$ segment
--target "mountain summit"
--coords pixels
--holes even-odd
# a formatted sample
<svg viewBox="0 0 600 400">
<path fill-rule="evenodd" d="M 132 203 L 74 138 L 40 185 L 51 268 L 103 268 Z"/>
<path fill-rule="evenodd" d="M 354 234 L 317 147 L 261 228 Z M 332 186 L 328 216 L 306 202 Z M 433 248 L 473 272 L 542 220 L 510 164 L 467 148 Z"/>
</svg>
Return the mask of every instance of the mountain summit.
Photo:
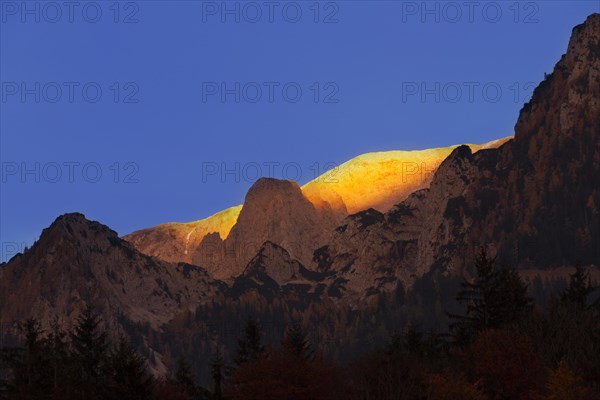
<svg viewBox="0 0 600 400">
<path fill-rule="evenodd" d="M 413 277 L 434 270 L 460 274 L 482 245 L 504 265 L 535 268 L 581 263 L 600 265 L 600 53 L 600 14 L 593 14 L 585 23 L 574 28 L 567 52 L 556 65 L 553 72 L 534 91 L 531 101 L 524 106 L 515 127 L 516 138 L 495 149 L 488 149 L 473 153 L 467 145 L 455 149 L 436 171 L 429 188 L 417 191 L 387 213 L 366 219 L 349 217 L 321 253 L 321 258 L 328 260 L 326 267 L 344 276 L 348 286 L 358 291 L 386 286 L 396 279 L 409 286 Z"/>
<path fill-rule="evenodd" d="M 271 241 L 287 249 L 297 259 L 308 262 L 312 259 L 312 251 L 327 239 L 327 234 L 336 226 L 340 219 L 331 208 L 318 208 L 306 198 L 298 185 L 294 182 L 269 178 L 261 178 L 254 183 L 247 193 L 244 204 L 236 223 L 225 240 L 215 237 L 203 241 L 192 257 L 192 262 L 204 266 L 217 278 L 224 279 L 239 275 L 248 263 L 256 254 L 264 242 Z"/>
<path fill-rule="evenodd" d="M 10 323 L 35 316 L 48 328 L 56 319 L 63 325 L 69 326 L 87 304 L 93 305 L 102 312 L 103 319 L 107 326 L 123 331 L 123 322 L 146 323 L 156 328 L 169 321 L 176 312 L 206 299 L 206 295 L 220 290 L 220 285 L 201 268 L 185 264 L 172 264 L 140 253 L 129 243 L 119 238 L 116 232 L 97 222 L 88 220 L 80 212 L 59 216 L 48 228 L 44 229 L 38 241 L 23 254 L 15 255 L 0 271 L 0 315 L 3 323 Z"/>
<path fill-rule="evenodd" d="M 457 146 L 425 150 L 380 152 L 363 154 L 323 174 L 300 188 L 296 183 L 261 177 L 249 190 L 243 206 L 229 208 L 203 220 L 187 223 L 170 223 L 137 231 L 125 236 L 139 251 L 172 262 L 187 262 L 205 267 L 220 278 L 230 278 L 241 272 L 262 244 L 268 240 L 286 248 L 292 255 L 308 265 L 311 261 L 314 249 L 326 243 L 335 228 L 350 214 L 371 208 L 384 212 L 403 200 L 412 192 L 427 187 L 440 164 Z M 481 145 L 467 145 L 474 151 L 497 147 L 511 139 L 504 138 Z"/>
</svg>

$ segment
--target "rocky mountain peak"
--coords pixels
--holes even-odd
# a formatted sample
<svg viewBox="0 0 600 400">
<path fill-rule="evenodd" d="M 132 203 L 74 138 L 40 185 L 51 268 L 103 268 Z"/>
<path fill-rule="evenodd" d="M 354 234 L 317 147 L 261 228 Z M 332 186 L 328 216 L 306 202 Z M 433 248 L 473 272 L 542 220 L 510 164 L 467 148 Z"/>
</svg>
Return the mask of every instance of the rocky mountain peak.
<svg viewBox="0 0 600 400">
<path fill-rule="evenodd" d="M 371 208 L 380 212 L 384 212 L 408 197 L 413 191 L 428 187 L 437 168 L 457 146 L 453 146 L 421 150 L 372 152 L 360 155 L 338 166 L 333 167 L 300 188 L 295 182 L 266 178 L 257 180 L 247 193 L 245 204 L 231 207 L 204 219 L 187 223 L 167 223 L 134 232 L 124 237 L 142 252 L 171 262 L 186 262 L 206 267 L 223 278 L 233 278 L 225 275 L 226 271 L 239 273 L 252 256 L 247 249 L 258 250 L 261 240 L 271 239 L 282 245 L 280 230 L 287 226 L 282 222 L 291 215 L 289 210 L 297 205 L 303 210 L 309 210 L 305 218 L 315 224 L 310 229 L 320 231 L 316 239 L 305 242 L 299 240 L 287 241 L 290 253 L 301 258 L 303 263 L 310 262 L 310 257 L 299 254 L 310 254 L 314 249 L 309 247 L 327 239 L 323 233 L 337 228 L 345 217 Z M 257 241 L 253 230 L 248 230 L 250 236 L 242 240 L 238 237 L 227 242 L 227 249 L 220 244 L 228 238 L 235 225 L 244 225 L 246 220 L 261 215 L 272 218 L 279 221 L 257 221 L 258 228 L 268 223 L 274 236 L 260 236 Z M 512 138 L 506 137 L 479 145 L 468 144 L 473 152 L 500 146 Z M 219 261 L 236 251 L 238 261 L 223 263 Z M 301 210 L 296 210 L 291 213 L 298 216 Z M 311 219 L 316 213 L 318 221 Z M 241 230 L 239 226 L 233 232 Z M 243 207 L 244 215 L 240 215 Z"/>
<path fill-rule="evenodd" d="M 262 177 L 255 181 L 246 194 L 245 205 L 252 201 L 257 201 L 274 196 L 280 195 L 287 196 L 293 196 L 298 198 L 302 198 L 302 191 L 296 182 L 288 180 L 283 180 L 274 178 Z"/>
<path fill-rule="evenodd" d="M 356 215 L 371 223 L 362 223 L 354 216 L 347 218 L 329 243 L 316 254 L 323 265 L 348 280 L 346 287 L 358 291 L 385 288 L 379 283 L 397 280 L 410 287 L 413 278 L 436 269 L 448 274 L 462 273 L 482 246 L 492 256 L 497 255 L 501 264 L 524 268 L 536 268 L 573 264 L 579 260 L 582 264 L 597 264 L 600 259 L 600 248 L 597 243 L 600 232 L 600 128 L 600 14 L 594 14 L 583 24 L 575 28 L 566 53 L 535 90 L 530 102 L 523 106 L 515 128 L 515 140 L 475 152 L 467 146 L 458 146 L 441 164 L 435 173 L 429 187 L 415 192 L 385 215 L 384 221 L 368 211 Z"/>
<path fill-rule="evenodd" d="M 600 13 L 596 13 L 589 16 L 584 23 L 581 24 L 574 27 L 567 51 L 567 57 L 566 61 L 567 65 L 571 65 L 580 60 L 588 58 L 600 58 Z"/>
<path fill-rule="evenodd" d="M 295 258 L 306 264 L 312 259 L 312 251 L 326 241 L 327 236 L 338 220 L 331 215 L 333 211 L 329 208 L 318 209 L 305 197 L 300 188 L 295 182 L 262 177 L 249 189 L 236 223 L 225 240 L 215 237 L 205 238 L 193 256 L 193 260 L 206 268 L 218 278 L 223 279 L 239 275 L 265 242 L 269 241 L 285 248 Z"/>
<path fill-rule="evenodd" d="M 188 302 L 197 303 L 202 295 L 219 289 L 219 283 L 211 279 L 206 271 L 198 267 L 184 264 L 171 264 L 137 252 L 131 244 L 119 238 L 116 232 L 98 222 L 88 220 L 81 213 L 68 213 L 60 216 L 48 227 L 43 230 L 39 240 L 24 254 L 14 257 L 0 269 L 0 314 L 9 325 L 27 316 L 36 316 L 45 327 L 49 326 L 55 318 L 60 318 L 62 324 L 68 326 L 78 314 L 85 304 L 93 304 L 103 316 L 105 324 L 112 329 L 119 327 L 123 319 L 146 322 L 153 326 L 158 326 L 168 321 L 175 311 L 187 306 Z M 119 309 L 120 316 L 112 312 Z"/>
<path fill-rule="evenodd" d="M 23 254 L 18 254 L 15 258 L 21 258 L 20 262 L 27 264 L 35 264 L 41 262 L 47 267 L 46 272 L 56 274 L 62 274 L 66 269 L 77 266 L 88 270 L 90 265 L 81 262 L 83 254 L 89 255 L 94 254 L 98 256 L 111 253 L 118 247 L 122 248 L 125 253 L 120 255 L 124 258 L 135 250 L 132 245 L 119 237 L 117 233 L 105 225 L 98 222 L 89 220 L 82 213 L 67 213 L 58 217 L 47 228 L 43 229 L 38 240 Z M 80 254 L 76 263 L 70 258 Z"/>
<path fill-rule="evenodd" d="M 254 223 L 259 224 L 271 224 L 267 229 L 274 229 L 272 221 L 257 218 L 261 217 L 281 219 L 292 214 L 296 215 L 300 212 L 314 212 L 314 206 L 304 196 L 299 186 L 293 181 L 282 180 L 271 178 L 259 178 L 251 187 L 246 194 L 244 205 L 241 211 L 236 224 L 232 229 L 229 236 L 234 236 L 238 235 L 240 230 L 244 228 L 244 224 L 250 220 L 255 220 Z M 270 238 L 266 237 L 259 245 Z"/>
<path fill-rule="evenodd" d="M 600 110 L 600 14 L 591 14 L 584 23 L 579 25 L 574 28 L 566 53 L 556 65 L 553 72 L 547 75 L 534 92 L 531 99 L 522 109 L 515 127 L 515 138 L 517 142 L 527 139 L 534 135 L 546 134 L 555 136 L 559 133 L 564 137 L 582 134 L 589 130 L 586 121 L 598 123 Z M 539 147 L 538 140 L 533 144 Z M 536 148 L 529 151 L 534 153 Z"/>
<path fill-rule="evenodd" d="M 40 240 L 44 240 L 47 235 L 62 235 L 73 240 L 80 241 L 100 236 L 114 240 L 120 240 L 117 233 L 108 227 L 96 221 L 88 220 L 83 213 L 67 213 L 58 217 L 48 228 L 44 229 L 40 237 Z"/>
</svg>

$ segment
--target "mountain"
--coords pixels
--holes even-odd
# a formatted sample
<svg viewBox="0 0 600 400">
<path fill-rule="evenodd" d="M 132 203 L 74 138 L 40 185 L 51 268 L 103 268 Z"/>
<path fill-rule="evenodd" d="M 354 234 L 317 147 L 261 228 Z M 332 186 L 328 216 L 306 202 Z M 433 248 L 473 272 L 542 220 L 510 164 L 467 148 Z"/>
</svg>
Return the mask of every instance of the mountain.
<svg viewBox="0 0 600 400">
<path fill-rule="evenodd" d="M 313 250 L 326 240 L 328 232 L 332 230 L 340 220 L 339 215 L 328 207 L 317 207 L 304 196 L 300 188 L 295 182 L 266 178 L 261 178 L 251 187 L 246 196 L 245 201 L 236 223 L 224 241 L 217 234 L 204 239 L 192 255 L 192 263 L 204 266 L 217 278 L 224 279 L 239 275 L 264 242 L 272 241 L 285 248 L 292 253 L 294 257 L 304 262 L 311 260 Z"/>
<path fill-rule="evenodd" d="M 407 197 L 411 192 L 428 186 L 434 173 L 441 163 L 458 145 L 425 150 L 379 152 L 363 154 L 325 173 L 296 190 L 297 184 L 260 179 L 250 188 L 243 206 L 231 207 L 202 220 L 186 223 L 169 223 L 137 231 L 125 236 L 140 252 L 173 262 L 185 262 L 204 266 L 221 279 L 231 278 L 241 272 L 263 242 L 269 240 L 285 247 L 296 257 L 306 264 L 310 263 L 314 249 L 324 244 L 335 227 L 348 215 L 369 208 L 384 212 Z M 481 145 L 467 145 L 474 151 L 498 147 L 511 138 L 504 138 Z M 296 229 L 305 215 L 308 223 L 303 227 L 312 233 L 306 235 Z M 289 194 L 297 200 L 273 202 L 273 198 L 283 198 Z M 250 227 L 254 225 L 263 227 L 257 235 Z M 262 193 L 258 199 L 256 193 Z M 267 212 L 257 211 L 262 208 Z"/>
<path fill-rule="evenodd" d="M 13 333 L 17 320 L 36 316 L 47 328 L 55 319 L 66 328 L 86 303 L 96 307 L 113 335 L 122 331 L 134 338 L 159 372 L 183 355 L 195 354 L 198 364 L 208 359 L 216 341 L 234 349 L 245 316 L 256 315 L 264 322 L 266 342 L 279 344 L 286 325 L 300 321 L 312 328 L 311 339 L 335 357 L 382 342 L 388 333 L 416 320 L 424 326 L 442 326 L 460 282 L 481 245 L 502 264 L 519 268 L 530 278 L 537 272 L 578 263 L 600 267 L 600 14 L 594 14 L 574 29 L 567 51 L 522 109 L 515 126 L 515 138 L 479 147 L 464 145 L 431 152 L 369 154 L 350 161 L 335 170 L 337 183 L 325 178 L 300 187 L 294 182 L 262 177 L 249 190 L 242 206 L 231 208 L 204 220 L 185 224 L 170 224 L 135 232 L 121 240 L 113 230 L 78 213 L 59 216 L 32 247 L 0 267 L 0 334 Z M 407 163 L 415 163 L 430 159 L 435 172 L 425 180 L 404 181 Z M 206 364 L 193 367 L 205 377 L 209 376 Z M 536 290 L 544 292 L 541 282 Z"/>
<path fill-rule="evenodd" d="M 155 227 L 139 230 L 131 234 L 124 236 L 124 239 L 131 243 L 142 252 L 170 262 L 192 262 L 192 255 L 206 236 L 216 234 L 220 237 L 226 238 L 237 219 L 242 207 L 241 205 L 226 209 L 204 219 L 187 223 L 166 223 Z"/>
<path fill-rule="evenodd" d="M 48 228 L 44 229 L 38 241 L 23 254 L 18 254 L 0 269 L 0 316 L 4 328 L 14 333 L 17 321 L 35 317 L 47 329 L 55 322 L 67 328 L 87 304 L 93 305 L 101 314 L 106 327 L 114 332 L 125 332 L 129 324 L 138 324 L 156 330 L 173 318 L 176 313 L 193 308 L 223 289 L 223 284 L 215 280 L 202 268 L 184 263 L 172 264 L 137 252 L 132 245 L 118 237 L 117 233 L 97 222 L 87 220 L 82 214 L 74 213 L 60 216 Z"/>
<path fill-rule="evenodd" d="M 460 274 L 481 246 L 486 247 L 491 255 L 497 255 L 502 264 L 520 267 L 543 268 L 578 263 L 600 266 L 600 14 L 593 14 L 585 23 L 574 28 L 567 52 L 556 65 L 553 72 L 534 91 L 531 101 L 524 106 L 515 127 L 515 138 L 496 149 L 488 149 L 473 153 L 467 145 L 456 148 L 437 170 L 429 187 L 415 192 L 385 214 L 370 209 L 348 217 L 338 229 L 330 243 L 319 251 L 320 269 L 332 271 L 345 279 L 347 288 L 359 291 L 382 289 L 397 280 L 409 287 L 413 278 L 437 269 L 447 274 Z"/>
<path fill-rule="evenodd" d="M 324 192 L 326 188 L 334 195 L 338 195 L 342 200 L 349 214 L 372 208 L 384 213 L 403 200 L 414 191 L 427 187 L 430 183 L 434 173 L 442 162 L 458 145 L 423 150 L 403 151 L 391 151 L 367 153 L 354 158 L 327 172 L 302 187 L 303 191 L 312 202 L 329 201 L 328 193 L 310 195 L 314 192 Z M 474 152 L 484 149 L 498 147 L 512 138 L 506 137 L 480 145 L 474 144 L 467 144 Z"/>
<path fill-rule="evenodd" d="M 600 58 L 597 53 L 600 40 L 600 15 L 594 14 L 583 24 L 575 28 L 566 53 L 534 92 L 531 101 L 524 106 L 515 125 L 516 139 L 497 143 L 475 152 L 468 146 L 457 146 L 436 170 L 428 187 L 417 190 L 386 212 L 371 208 L 351 214 L 338 224 L 309 260 L 295 248 L 309 242 L 296 235 L 282 239 L 276 229 L 264 237 L 265 228 L 254 230 L 255 224 L 278 226 L 285 230 L 292 225 L 281 225 L 285 214 L 268 212 L 256 219 L 246 216 L 237 222 L 248 226 L 247 234 L 236 233 L 236 238 L 253 237 L 259 242 L 270 240 L 289 251 L 291 261 L 280 260 L 280 269 L 289 270 L 296 261 L 309 270 L 328 274 L 324 281 L 329 293 L 343 293 L 348 299 L 363 299 L 377 293 L 394 291 L 400 286 L 409 289 L 416 280 L 431 271 L 439 270 L 446 274 L 461 275 L 482 245 L 504 265 L 541 269 L 578 263 L 600 265 L 600 217 L 598 207 L 600 203 Z M 243 272 L 243 266 L 232 270 L 236 274 Z"/>
<path fill-rule="evenodd" d="M 231 287 L 233 293 L 243 293 L 253 288 L 264 294 L 271 292 L 292 292 L 296 290 L 302 292 L 304 297 L 312 294 L 316 298 L 322 295 L 326 286 L 323 282 L 330 274 L 317 272 L 309 270 L 296 260 L 292 258 L 287 250 L 267 240 L 260 248 L 257 254 L 248 264 L 242 273 L 235 278 Z"/>
</svg>

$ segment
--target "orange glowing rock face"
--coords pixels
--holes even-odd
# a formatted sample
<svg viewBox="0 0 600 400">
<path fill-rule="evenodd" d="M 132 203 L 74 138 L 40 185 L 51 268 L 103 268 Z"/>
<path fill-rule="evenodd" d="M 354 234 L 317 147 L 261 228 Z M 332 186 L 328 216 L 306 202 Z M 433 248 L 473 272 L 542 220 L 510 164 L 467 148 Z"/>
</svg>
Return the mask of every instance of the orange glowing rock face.
<svg viewBox="0 0 600 400">
<path fill-rule="evenodd" d="M 457 146 L 422 150 L 377 152 L 364 154 L 354 158 L 327 172 L 302 187 L 305 196 L 315 205 L 324 203 L 337 204 L 341 200 L 350 214 L 371 208 L 384 212 L 405 199 L 408 195 L 417 190 L 428 187 L 435 172 L 442 162 Z M 498 147 L 512 138 L 508 137 L 481 145 L 468 144 L 474 153 L 481 149 Z"/>
<path fill-rule="evenodd" d="M 152 255 L 171 262 L 191 262 L 194 250 L 198 247 L 205 236 L 211 233 L 217 233 L 224 239 L 236 222 L 242 207 L 241 205 L 226 209 L 204 219 L 186 223 L 171 222 L 140 230 L 124 236 L 125 240 L 129 241 L 137 248 L 147 254 Z"/>
<path fill-rule="evenodd" d="M 329 208 L 342 218 L 347 215 L 371 208 L 384 212 L 407 197 L 414 191 L 428 187 L 435 171 L 444 160 L 458 145 L 440 148 L 410 151 L 394 151 L 367 153 L 354 158 L 327 172 L 301 187 L 304 196 L 318 209 Z M 226 238 L 236 223 L 243 205 L 238 205 L 224 210 L 201 220 L 185 223 L 168 223 L 135 232 L 124 237 L 145 252 L 162 258 L 168 261 L 191 261 L 192 253 L 208 233 L 218 233 L 222 240 Z M 512 138 L 508 137 L 480 145 L 469 145 L 473 152 L 483 149 L 498 147 Z M 172 247 L 164 245 L 166 240 L 172 243 Z"/>
<path fill-rule="evenodd" d="M 202 238 L 210 233 L 218 233 L 221 238 L 225 239 L 236 222 L 242 208 L 240 204 L 239 206 L 231 207 L 212 215 L 209 217 L 197 221 L 182 223 L 172 222 L 161 226 L 168 228 L 174 228 L 177 233 L 179 239 L 186 243 L 192 242 L 194 238 Z"/>
<path fill-rule="evenodd" d="M 411 192 L 428 187 L 433 175 L 441 163 L 458 145 L 448 147 L 410 151 L 394 151 L 367 153 L 354 158 L 327 172 L 301 187 L 306 198 L 317 207 L 330 206 L 334 209 L 341 210 L 345 207 L 347 213 L 351 214 L 371 207 L 383 212 L 405 199 Z M 202 220 L 179 225 L 189 234 L 190 229 L 195 229 L 194 236 L 215 232 L 219 233 L 222 239 L 226 238 L 236 221 L 242 206 L 238 205 L 227 209 Z M 473 152 L 483 149 L 498 147 L 512 138 L 508 137 L 480 145 L 468 144 Z"/>
</svg>

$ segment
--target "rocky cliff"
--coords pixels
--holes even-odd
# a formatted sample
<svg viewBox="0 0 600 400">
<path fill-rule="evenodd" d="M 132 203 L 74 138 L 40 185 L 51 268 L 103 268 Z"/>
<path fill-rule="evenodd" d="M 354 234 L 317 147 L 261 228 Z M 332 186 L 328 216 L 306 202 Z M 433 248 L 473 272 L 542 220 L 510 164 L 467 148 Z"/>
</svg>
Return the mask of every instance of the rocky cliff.
<svg viewBox="0 0 600 400">
<path fill-rule="evenodd" d="M 244 204 L 236 223 L 224 241 L 217 235 L 207 236 L 192 255 L 192 263 L 204 266 L 217 278 L 224 279 L 239 275 L 265 242 L 271 241 L 287 249 L 294 258 L 306 263 L 312 258 L 312 251 L 327 239 L 328 233 L 336 226 L 340 219 L 338 214 L 329 207 L 317 207 L 304 196 L 299 186 L 293 182 L 267 178 L 261 178 L 251 187 L 246 196 Z"/>
<path fill-rule="evenodd" d="M 523 107 L 515 127 L 515 138 L 496 149 L 483 150 L 474 154 L 467 146 L 458 147 L 438 168 L 428 189 L 417 191 L 385 214 L 370 210 L 348 217 L 340 227 L 330 243 L 316 253 L 316 261 L 323 268 L 334 271 L 348 280 L 346 286 L 360 291 L 371 288 L 383 289 L 396 279 L 410 286 L 411 278 L 433 269 L 441 269 L 446 273 L 461 272 L 469 263 L 480 246 L 486 247 L 490 253 L 498 255 L 501 263 L 519 267 L 545 268 L 579 262 L 600 266 L 600 14 L 594 14 L 583 24 L 574 28 L 567 52 L 535 91 L 530 102 Z"/>
<path fill-rule="evenodd" d="M 23 254 L 18 254 L 0 269 L 0 314 L 4 327 L 14 327 L 14 322 L 27 318 L 36 317 L 46 328 L 56 321 L 63 326 L 69 326 L 87 303 L 100 310 L 107 327 L 123 331 L 122 321 L 145 324 L 156 329 L 171 319 L 175 313 L 203 302 L 222 289 L 223 284 L 215 280 L 202 268 L 183 263 L 172 264 L 137 252 L 132 245 L 118 237 L 116 233 L 100 223 L 87 220 L 82 214 L 74 213 L 58 217 L 51 226 L 45 229 L 36 243 Z"/>
</svg>

